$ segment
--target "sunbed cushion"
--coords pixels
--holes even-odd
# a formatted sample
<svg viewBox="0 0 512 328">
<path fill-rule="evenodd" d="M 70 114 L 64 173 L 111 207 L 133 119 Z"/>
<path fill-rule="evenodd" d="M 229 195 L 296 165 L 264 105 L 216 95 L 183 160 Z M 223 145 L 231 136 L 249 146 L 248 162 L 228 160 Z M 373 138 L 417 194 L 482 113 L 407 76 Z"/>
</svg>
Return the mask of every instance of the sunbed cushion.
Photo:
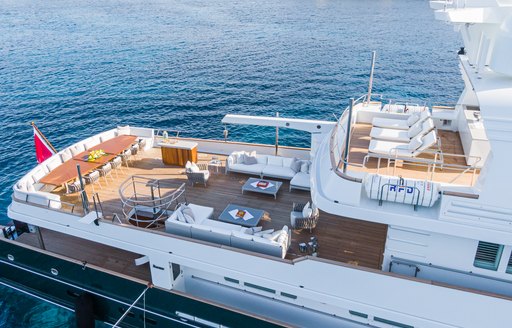
<svg viewBox="0 0 512 328">
<path fill-rule="evenodd" d="M 420 122 L 416 122 L 418 123 L 413 124 L 410 128 L 407 133 L 409 138 L 412 138 L 418 135 L 422 130 L 422 123 Z"/>
<path fill-rule="evenodd" d="M 422 145 L 422 141 L 421 136 L 420 136 L 413 138 L 409 143 L 408 148 L 411 152 L 416 150 L 417 149 Z"/>
<path fill-rule="evenodd" d="M 410 126 L 411 126 L 417 122 L 419 121 L 420 117 L 420 116 L 416 114 L 412 114 L 407 120 L 407 124 Z"/>
</svg>

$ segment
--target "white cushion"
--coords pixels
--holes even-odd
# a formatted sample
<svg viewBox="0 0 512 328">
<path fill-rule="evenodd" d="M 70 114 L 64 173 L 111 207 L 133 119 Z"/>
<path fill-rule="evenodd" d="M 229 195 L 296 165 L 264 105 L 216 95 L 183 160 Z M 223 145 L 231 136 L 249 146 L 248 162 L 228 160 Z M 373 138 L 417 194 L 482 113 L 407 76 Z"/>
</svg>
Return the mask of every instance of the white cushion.
<svg viewBox="0 0 512 328">
<path fill-rule="evenodd" d="M 422 141 L 421 136 L 417 136 L 410 141 L 408 145 L 408 149 L 412 152 L 419 148 L 422 144 Z"/>
<path fill-rule="evenodd" d="M 234 154 L 233 152 L 234 158 L 234 163 L 239 164 L 243 164 L 244 156 L 245 158 L 245 153 L 243 152 L 235 152 Z"/>
<path fill-rule="evenodd" d="M 305 205 L 302 211 L 302 214 L 304 218 L 306 218 L 310 216 L 311 212 L 309 211 L 310 209 L 310 202 L 308 201 Z"/>
<path fill-rule="evenodd" d="M 175 211 L 177 216 L 177 221 L 184 222 L 184 223 L 188 223 L 184 215 L 180 209 L 178 209 Z"/>
<path fill-rule="evenodd" d="M 200 223 L 204 220 L 210 218 L 213 214 L 214 208 L 210 207 L 197 205 L 195 204 L 189 203 L 188 205 L 192 210 L 194 214 L 194 218 L 196 222 L 196 223 Z"/>
<path fill-rule="evenodd" d="M 260 237 L 265 235 L 268 234 L 272 234 L 274 231 L 274 229 L 267 229 L 269 230 L 260 231 L 253 234 L 256 236 L 260 236 Z"/>
<path fill-rule="evenodd" d="M 258 155 L 257 153 L 256 157 L 259 165 L 260 164 L 264 164 L 266 165 L 268 160 L 266 155 Z"/>
<path fill-rule="evenodd" d="M 128 126 L 118 126 L 117 129 L 117 135 L 129 135 L 130 133 L 130 127 Z"/>
<path fill-rule="evenodd" d="M 68 149 L 67 149 L 62 153 L 60 154 L 62 161 L 65 162 L 73 157 L 73 155 L 72 155 L 70 150 Z"/>
<path fill-rule="evenodd" d="M 267 157 L 268 161 L 267 163 L 268 165 L 279 166 L 283 166 L 283 161 L 282 157 L 274 156 L 269 156 Z"/>
<path fill-rule="evenodd" d="M 412 138 L 418 135 L 422 130 L 422 123 L 420 122 L 418 122 L 411 126 L 411 127 L 408 131 L 408 137 L 411 138 Z"/>
<path fill-rule="evenodd" d="M 231 171 L 251 174 L 260 175 L 265 166 L 264 164 L 255 164 L 251 165 L 239 164 L 233 164 L 229 166 L 229 170 Z"/>
<path fill-rule="evenodd" d="M 181 206 L 180 209 L 186 221 L 186 222 L 191 224 L 195 223 L 195 219 L 193 211 L 190 207 L 186 206 Z"/>
<path fill-rule="evenodd" d="M 189 168 L 190 172 L 197 172 L 202 171 L 199 169 L 199 165 L 198 167 L 197 164 L 193 162 L 190 162 L 190 166 Z M 188 162 L 187 163 L 188 165 Z"/>
<path fill-rule="evenodd" d="M 310 176 L 308 173 L 300 172 L 296 174 L 290 182 L 290 183 L 292 186 L 296 186 L 302 188 L 310 188 Z"/>
<path fill-rule="evenodd" d="M 268 165 L 263 168 L 262 173 L 265 176 L 287 179 L 292 179 L 296 173 L 291 168 L 287 167 L 275 166 Z"/>
<path fill-rule="evenodd" d="M 43 170 L 42 168 L 38 168 L 33 172 L 32 177 L 34 183 L 38 183 L 40 179 L 44 177 L 46 174 Z"/>
<path fill-rule="evenodd" d="M 309 162 L 307 161 L 303 161 L 301 165 L 300 172 L 305 173 L 309 173 Z"/>
<path fill-rule="evenodd" d="M 75 154 L 78 154 L 85 151 L 86 150 L 83 144 L 78 144 L 73 147 L 77 153 Z"/>
<path fill-rule="evenodd" d="M 54 170 L 56 168 L 62 164 L 60 161 L 60 157 L 55 157 L 58 158 L 58 161 L 53 158 L 45 164 L 47 169 L 50 171 Z"/>
<path fill-rule="evenodd" d="M 291 168 L 292 163 L 294 162 L 295 158 L 289 158 L 285 157 L 282 159 L 282 163 L 283 167 L 287 167 Z"/>
<path fill-rule="evenodd" d="M 407 124 L 410 126 L 411 126 L 417 122 L 419 121 L 420 117 L 420 116 L 416 114 L 412 114 L 407 120 Z"/>
</svg>

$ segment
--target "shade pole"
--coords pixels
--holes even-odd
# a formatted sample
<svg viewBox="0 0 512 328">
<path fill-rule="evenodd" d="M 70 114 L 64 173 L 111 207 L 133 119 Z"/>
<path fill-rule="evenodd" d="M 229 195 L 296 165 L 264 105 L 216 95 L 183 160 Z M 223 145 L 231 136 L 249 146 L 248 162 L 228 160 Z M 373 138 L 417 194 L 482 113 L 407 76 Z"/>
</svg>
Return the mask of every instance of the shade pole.
<svg viewBox="0 0 512 328">
<path fill-rule="evenodd" d="M 279 139 L 279 128 L 277 122 L 276 124 L 275 141 L 275 153 L 276 157 L 278 155 Z M 276 118 L 279 118 L 279 112 L 276 112 Z"/>
<path fill-rule="evenodd" d="M 368 88 L 367 101 L 367 105 L 370 103 L 372 91 L 373 81 L 374 70 L 376 57 L 376 51 L 372 51 L 372 57 L 370 75 Z"/>
<path fill-rule="evenodd" d="M 354 98 L 350 99 L 349 111 L 348 115 L 347 126 L 345 142 L 345 150 L 343 158 L 343 173 L 346 173 L 347 164 L 348 162 L 348 158 L 350 146 L 351 125 L 353 107 L 354 105 Z"/>
</svg>

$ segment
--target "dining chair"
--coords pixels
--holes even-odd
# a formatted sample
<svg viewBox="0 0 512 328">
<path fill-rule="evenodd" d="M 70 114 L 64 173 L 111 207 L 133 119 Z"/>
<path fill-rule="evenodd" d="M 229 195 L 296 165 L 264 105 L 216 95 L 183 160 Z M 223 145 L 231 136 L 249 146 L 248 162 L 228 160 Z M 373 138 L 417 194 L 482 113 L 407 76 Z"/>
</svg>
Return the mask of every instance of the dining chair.
<svg viewBox="0 0 512 328">
<path fill-rule="evenodd" d="M 112 167 L 112 169 L 116 172 L 116 177 L 120 176 L 118 174 L 119 169 L 124 175 L 124 171 L 122 167 L 122 162 L 123 164 L 122 157 L 120 156 L 118 156 L 114 158 L 110 163 Z"/>
<path fill-rule="evenodd" d="M 107 177 L 110 177 L 113 183 L 114 180 L 112 174 L 112 167 L 110 163 L 108 163 L 101 166 L 98 170 L 100 174 L 100 176 L 104 177 L 105 182 L 108 184 Z"/>
<path fill-rule="evenodd" d="M 94 194 L 95 192 L 94 185 L 97 184 L 99 185 L 102 190 L 102 186 L 100 182 L 100 172 L 96 170 L 95 170 L 83 176 L 84 180 L 85 180 L 86 184 L 90 184 Z"/>
</svg>

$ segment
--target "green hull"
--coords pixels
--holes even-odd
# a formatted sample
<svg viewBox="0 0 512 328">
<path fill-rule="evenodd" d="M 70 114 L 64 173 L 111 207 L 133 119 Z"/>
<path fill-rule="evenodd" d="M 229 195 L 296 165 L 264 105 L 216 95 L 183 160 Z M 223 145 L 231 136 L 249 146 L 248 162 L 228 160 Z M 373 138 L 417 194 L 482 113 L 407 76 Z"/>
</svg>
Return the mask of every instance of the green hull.
<svg viewBox="0 0 512 328">
<path fill-rule="evenodd" d="M 96 320 L 112 323 L 116 322 L 144 290 L 146 286 L 143 282 L 134 280 L 93 267 L 50 255 L 22 245 L 15 242 L 0 241 L 0 280 L 5 283 L 16 287 L 68 308 L 74 309 L 78 298 L 87 293 L 93 300 L 94 316 Z M 176 327 L 205 326 L 201 320 L 205 320 L 212 324 L 236 327 L 243 325 L 250 327 L 277 327 L 276 323 L 242 313 L 200 300 L 191 298 L 184 295 L 156 288 L 149 288 L 145 295 L 145 318 L 147 327 Z M 144 303 L 142 299 L 130 310 L 122 322 L 122 327 L 141 327 L 144 323 Z"/>
</svg>

